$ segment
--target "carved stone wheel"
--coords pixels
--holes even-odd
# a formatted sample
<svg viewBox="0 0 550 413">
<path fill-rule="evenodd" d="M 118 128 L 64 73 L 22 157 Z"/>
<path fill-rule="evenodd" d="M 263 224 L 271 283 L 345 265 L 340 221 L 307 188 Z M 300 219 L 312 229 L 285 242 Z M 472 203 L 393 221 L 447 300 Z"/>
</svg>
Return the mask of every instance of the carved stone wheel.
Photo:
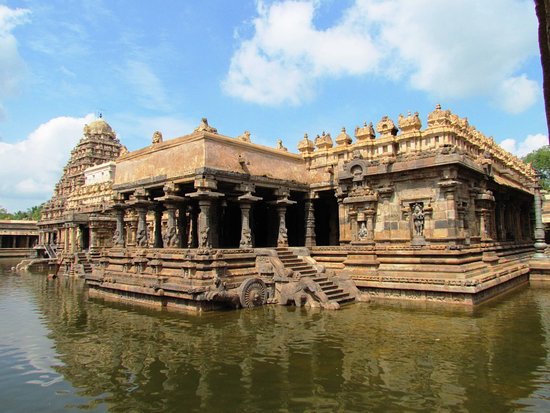
<svg viewBox="0 0 550 413">
<path fill-rule="evenodd" d="M 239 288 L 239 296 L 241 307 L 248 308 L 265 305 L 267 301 L 267 289 L 265 283 L 261 279 L 255 278 L 250 278 L 243 282 Z"/>
</svg>

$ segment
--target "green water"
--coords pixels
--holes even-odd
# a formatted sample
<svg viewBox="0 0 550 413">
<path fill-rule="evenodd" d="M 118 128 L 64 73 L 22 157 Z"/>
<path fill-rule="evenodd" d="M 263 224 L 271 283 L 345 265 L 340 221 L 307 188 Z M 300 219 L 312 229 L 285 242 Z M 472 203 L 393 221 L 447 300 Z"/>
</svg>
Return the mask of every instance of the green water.
<svg viewBox="0 0 550 413">
<path fill-rule="evenodd" d="M 440 307 L 422 308 L 404 305 L 358 304 L 336 311 L 316 311 L 274 306 L 248 310 L 210 313 L 199 316 L 161 312 L 88 300 L 82 281 L 66 279 L 50 281 L 38 274 L 15 275 L 0 267 L 0 412 L 19 412 L 107 411 L 114 412 L 541 412 L 550 412 L 550 289 L 530 287 L 520 289 L 473 312 L 451 310 Z"/>
</svg>

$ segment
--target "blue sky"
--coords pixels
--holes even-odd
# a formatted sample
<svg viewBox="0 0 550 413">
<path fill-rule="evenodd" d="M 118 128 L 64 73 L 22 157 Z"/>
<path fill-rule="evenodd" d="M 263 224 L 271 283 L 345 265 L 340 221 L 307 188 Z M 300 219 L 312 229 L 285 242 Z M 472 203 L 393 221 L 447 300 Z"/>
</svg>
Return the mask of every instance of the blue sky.
<svg viewBox="0 0 550 413">
<path fill-rule="evenodd" d="M 130 151 L 148 145 L 155 129 L 163 132 L 164 140 L 190 133 L 204 115 L 223 135 L 236 136 L 249 129 L 253 142 L 274 146 L 279 138 L 293 152 L 306 131 L 311 137 L 324 131 L 336 135 L 344 125 L 349 131 L 366 121 L 375 123 L 387 114 L 396 121 L 398 114 L 418 111 L 423 122 L 438 103 L 462 117 L 514 153 L 521 156 L 547 142 L 537 38 L 537 23 L 532 0 L 282 0 L 278 1 L 176 0 L 143 1 L 133 0 L 86 0 L 72 1 L 0 0 L 0 205 L 13 212 L 48 200 L 72 149 L 82 135 L 82 126 L 101 112 Z"/>
</svg>

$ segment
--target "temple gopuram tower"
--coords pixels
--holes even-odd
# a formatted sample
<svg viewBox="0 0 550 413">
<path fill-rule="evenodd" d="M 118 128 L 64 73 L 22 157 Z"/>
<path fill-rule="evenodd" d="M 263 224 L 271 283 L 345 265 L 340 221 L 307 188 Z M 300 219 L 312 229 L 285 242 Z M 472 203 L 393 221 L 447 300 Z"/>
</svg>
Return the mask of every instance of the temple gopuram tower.
<svg viewBox="0 0 550 413">
<path fill-rule="evenodd" d="M 111 184 L 114 177 L 114 162 L 120 154 L 123 148 L 109 124 L 101 117 L 84 126 L 83 131 L 83 136 L 71 152 L 70 158 L 63 170 L 63 175 L 55 187 L 53 196 L 45 205 L 38 225 L 40 229 L 40 245 L 44 247 L 48 255 L 57 255 L 56 250 L 73 253 L 83 249 L 87 249 L 94 244 L 92 241 L 93 235 L 90 230 L 94 210 L 102 211 L 112 197 Z M 95 176 L 91 185 L 87 185 L 85 172 L 91 168 L 95 171 L 97 165 L 105 165 L 104 170 L 98 172 L 104 179 L 99 179 Z"/>
</svg>

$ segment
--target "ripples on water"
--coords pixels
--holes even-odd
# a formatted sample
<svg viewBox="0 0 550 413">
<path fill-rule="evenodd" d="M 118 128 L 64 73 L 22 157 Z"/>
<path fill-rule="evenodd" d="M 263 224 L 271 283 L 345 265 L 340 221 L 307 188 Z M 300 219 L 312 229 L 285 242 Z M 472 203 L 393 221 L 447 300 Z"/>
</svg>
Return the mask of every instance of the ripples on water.
<svg viewBox="0 0 550 413">
<path fill-rule="evenodd" d="M 272 306 L 250 310 L 209 313 L 200 316 L 170 313 L 88 300 L 81 280 L 60 279 L 49 282 L 44 275 L 14 275 L 0 269 L 0 410 L 10 412 L 46 411 L 181 412 L 502 412 L 514 411 L 539 412 L 550 411 L 550 289 L 528 287 L 484 306 L 474 312 L 438 307 L 421 307 L 408 304 L 358 304 L 339 311 L 321 311 Z"/>
</svg>

